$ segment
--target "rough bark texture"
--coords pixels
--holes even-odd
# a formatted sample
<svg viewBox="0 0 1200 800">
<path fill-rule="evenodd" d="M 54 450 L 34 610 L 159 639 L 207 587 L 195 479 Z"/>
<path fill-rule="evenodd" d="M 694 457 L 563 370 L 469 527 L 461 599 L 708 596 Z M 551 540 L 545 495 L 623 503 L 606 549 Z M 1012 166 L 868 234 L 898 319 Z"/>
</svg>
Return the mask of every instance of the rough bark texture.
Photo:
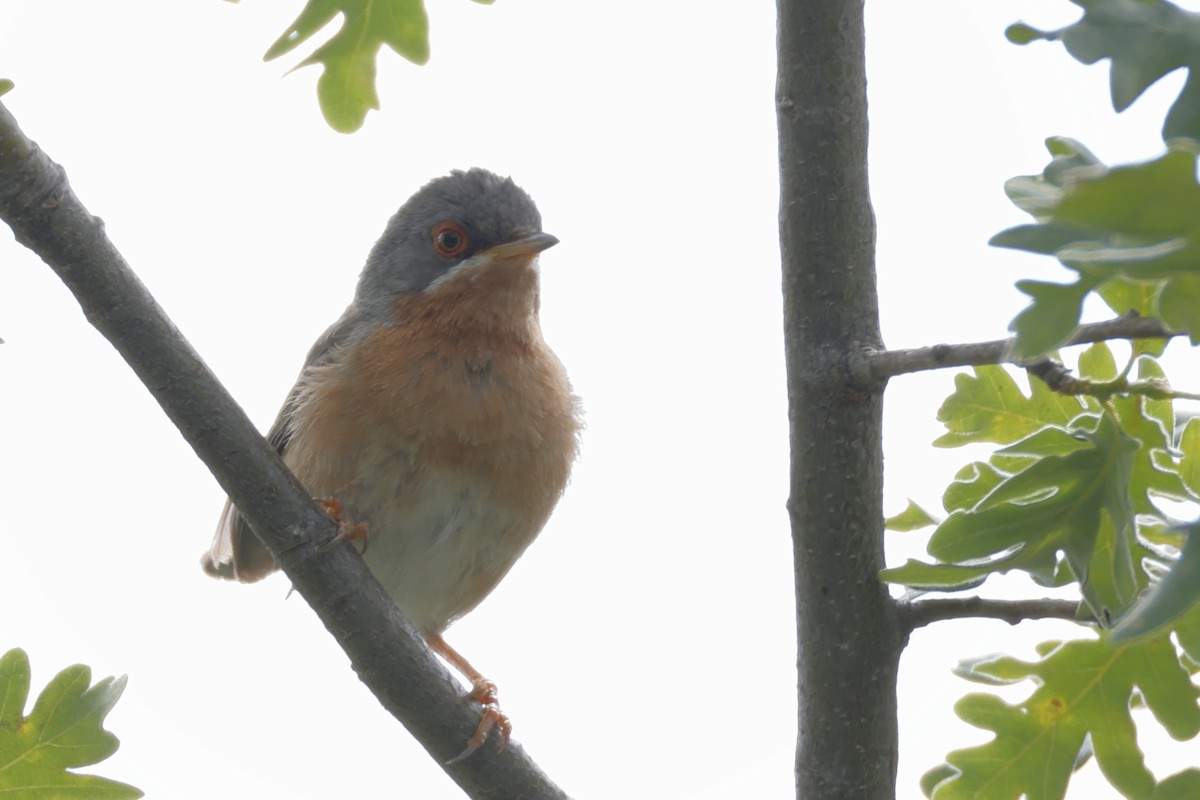
<svg viewBox="0 0 1200 800">
<path fill-rule="evenodd" d="M 866 348 L 881 348 L 874 268 L 874 223 L 868 192 L 863 0 L 778 0 L 779 67 L 777 89 L 781 186 L 780 213 L 786 347 L 792 456 L 790 508 L 797 588 L 799 731 L 796 765 L 797 796 L 811 800 L 893 798 L 898 749 L 896 679 L 903 637 L 895 606 L 878 578 L 883 559 L 881 418 L 883 382 L 864 379 L 851 363 Z"/>
<path fill-rule="evenodd" d="M 317 543 L 328 541 L 336 530 L 333 522 L 316 505 L 162 311 L 104 234 L 103 223 L 84 208 L 68 186 L 64 171 L 25 137 L 6 108 L 0 103 L 0 218 L 10 225 L 18 241 L 38 254 L 74 293 L 89 320 L 125 358 L 233 500 L 291 580 L 348 655 L 356 672 L 385 708 L 402 722 L 471 798 L 567 798 L 514 742 L 502 755 L 490 743 L 462 762 L 447 764 L 463 747 L 479 721 L 478 707 L 460 701 L 464 690 L 424 645 L 350 546 L 317 553 Z"/>
</svg>

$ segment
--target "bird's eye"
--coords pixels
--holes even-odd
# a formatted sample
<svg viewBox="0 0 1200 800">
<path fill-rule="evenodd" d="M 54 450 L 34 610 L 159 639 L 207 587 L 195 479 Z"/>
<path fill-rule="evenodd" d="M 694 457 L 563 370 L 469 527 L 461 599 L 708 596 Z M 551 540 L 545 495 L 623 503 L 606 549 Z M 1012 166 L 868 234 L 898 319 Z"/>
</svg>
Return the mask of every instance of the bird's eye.
<svg viewBox="0 0 1200 800">
<path fill-rule="evenodd" d="M 436 224 L 432 231 L 433 246 L 438 255 L 445 257 L 455 257 L 464 253 L 468 249 L 469 238 L 463 226 L 457 222 L 447 221 Z"/>
</svg>

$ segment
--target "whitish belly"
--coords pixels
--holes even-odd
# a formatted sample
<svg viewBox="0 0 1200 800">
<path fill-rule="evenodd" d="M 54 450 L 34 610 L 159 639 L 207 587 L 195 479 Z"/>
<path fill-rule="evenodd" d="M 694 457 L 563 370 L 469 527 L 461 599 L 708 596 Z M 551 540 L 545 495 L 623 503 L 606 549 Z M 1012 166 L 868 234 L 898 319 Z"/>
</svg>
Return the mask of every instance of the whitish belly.
<svg viewBox="0 0 1200 800">
<path fill-rule="evenodd" d="M 506 505 L 488 487 L 456 477 L 436 473 L 418 476 L 399 492 L 388 497 L 359 496 L 352 489 L 344 499 L 347 507 L 369 521 L 369 538 L 364 560 L 403 612 L 425 633 L 441 633 L 449 624 L 476 606 L 509 570 L 544 524 L 545 518 L 532 519 Z"/>
</svg>

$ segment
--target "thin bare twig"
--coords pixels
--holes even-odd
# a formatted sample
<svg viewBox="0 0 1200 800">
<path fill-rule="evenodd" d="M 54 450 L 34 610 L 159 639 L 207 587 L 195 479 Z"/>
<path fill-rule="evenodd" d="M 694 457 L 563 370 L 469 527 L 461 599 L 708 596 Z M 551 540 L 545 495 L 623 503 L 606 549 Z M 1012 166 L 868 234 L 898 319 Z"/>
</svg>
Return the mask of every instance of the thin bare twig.
<svg viewBox="0 0 1200 800">
<path fill-rule="evenodd" d="M 969 618 L 987 618 L 1000 620 L 1012 625 L 1028 620 L 1055 619 L 1078 621 L 1080 604 L 1074 601 L 1048 598 L 1021 600 L 1004 600 L 975 597 L 954 597 L 921 600 L 913 602 L 903 602 L 899 604 L 901 621 L 907 632 L 940 621 Z"/>
<path fill-rule="evenodd" d="M 406 726 L 469 797 L 567 798 L 514 742 L 500 755 L 490 746 L 453 765 L 446 764 L 458 752 L 479 721 L 478 707 L 461 702 L 462 690 L 395 607 L 353 548 L 344 547 L 317 554 L 317 544 L 333 536 L 335 524 L 312 500 L 167 317 L 106 236 L 101 222 L 87 211 L 69 188 L 64 171 L 26 138 L 7 109 L 0 102 L 0 217 L 11 227 L 18 241 L 38 254 L 74 293 L 90 322 L 118 349 L 231 497 L 301 594 L 347 653 L 355 670 L 382 705 Z"/>
<path fill-rule="evenodd" d="M 953 367 L 1008 363 L 1015 363 L 1007 354 L 1014 340 L 1009 339 L 960 344 L 942 344 L 912 349 L 871 351 L 864 354 L 861 365 L 856 365 L 856 370 L 863 373 L 862 378 L 869 380 L 885 380 L 902 374 Z M 1116 339 L 1141 339 L 1170 338 L 1180 334 L 1168 329 L 1160 319 L 1126 315 L 1115 319 L 1080 326 L 1067 345 L 1085 344 Z"/>
</svg>

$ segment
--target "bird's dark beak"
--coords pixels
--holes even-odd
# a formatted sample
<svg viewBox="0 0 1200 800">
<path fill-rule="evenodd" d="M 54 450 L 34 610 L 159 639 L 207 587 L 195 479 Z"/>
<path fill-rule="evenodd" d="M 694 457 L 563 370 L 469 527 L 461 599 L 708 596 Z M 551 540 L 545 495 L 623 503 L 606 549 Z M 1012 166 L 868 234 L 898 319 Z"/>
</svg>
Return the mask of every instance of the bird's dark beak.
<svg viewBox="0 0 1200 800">
<path fill-rule="evenodd" d="M 496 258 L 505 259 L 524 256 L 531 257 L 557 244 L 559 240 L 552 235 L 545 233 L 538 233 L 510 242 L 502 244 L 489 248 L 486 252 Z"/>
</svg>

